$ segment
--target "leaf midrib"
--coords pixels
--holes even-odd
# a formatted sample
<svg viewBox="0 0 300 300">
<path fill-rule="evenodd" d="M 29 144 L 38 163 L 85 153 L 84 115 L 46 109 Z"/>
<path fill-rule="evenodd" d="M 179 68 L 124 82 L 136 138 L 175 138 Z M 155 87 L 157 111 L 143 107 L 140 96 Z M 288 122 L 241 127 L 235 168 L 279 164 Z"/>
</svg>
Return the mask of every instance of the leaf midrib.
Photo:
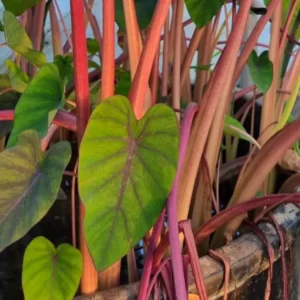
<svg viewBox="0 0 300 300">
<path fill-rule="evenodd" d="M 108 236 L 111 237 L 111 233 L 112 233 L 116 224 L 118 214 L 121 209 L 122 202 L 125 192 L 127 184 L 129 180 L 130 174 L 130 170 L 132 162 L 132 158 L 135 152 L 137 145 L 136 141 L 131 137 L 129 137 L 128 146 L 128 158 L 124 167 L 123 171 L 122 184 L 115 209 L 115 213 L 112 225 L 109 233 Z M 104 258 L 106 255 L 106 253 L 109 248 L 110 238 L 104 249 Z M 126 221 L 123 214 L 124 223 L 126 228 L 127 228 L 126 224 L 127 225 Z M 127 229 L 125 230 L 128 231 Z"/>
</svg>

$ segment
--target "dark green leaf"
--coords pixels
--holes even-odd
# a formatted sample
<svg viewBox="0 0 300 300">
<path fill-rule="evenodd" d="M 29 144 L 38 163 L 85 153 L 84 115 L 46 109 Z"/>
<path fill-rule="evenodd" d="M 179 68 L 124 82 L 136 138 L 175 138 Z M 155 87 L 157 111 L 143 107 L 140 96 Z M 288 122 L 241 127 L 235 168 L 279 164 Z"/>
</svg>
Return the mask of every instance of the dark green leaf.
<svg viewBox="0 0 300 300">
<path fill-rule="evenodd" d="M 10 81 L 10 79 L 8 75 L 0 74 L 0 110 L 7 110 L 14 109 L 20 97 L 19 93 L 15 91 L 9 89 L 12 89 Z M 0 121 L 0 138 L 2 138 L 8 134 L 11 131 L 12 127 L 12 121 Z"/>
<path fill-rule="evenodd" d="M 226 1 L 224 0 L 209 0 L 211 1 L 205 0 L 185 0 L 186 7 L 192 20 L 198 28 L 201 28 L 208 24 L 218 12 Z"/>
<path fill-rule="evenodd" d="M 91 60 L 89 60 L 88 62 L 88 66 L 89 70 L 90 68 L 99 69 L 101 68 L 99 64 Z"/>
<path fill-rule="evenodd" d="M 20 67 L 15 64 L 12 60 L 6 60 L 6 66 L 8 70 L 8 74 L 10 78 L 11 87 L 16 91 L 23 93 L 27 87 L 29 83 L 29 79 L 27 75 L 22 71 Z"/>
<path fill-rule="evenodd" d="M 73 63 L 73 59 L 71 55 L 61 56 L 63 55 L 56 55 L 54 59 L 54 63 L 58 68 L 60 75 L 62 79 L 67 78 L 68 82 L 72 81 L 74 72 Z"/>
<path fill-rule="evenodd" d="M 131 75 L 129 71 L 126 71 L 122 69 L 118 69 L 117 71 L 116 69 L 116 75 L 117 83 L 115 86 L 115 94 L 119 95 L 128 96 L 129 90 L 131 86 Z"/>
<path fill-rule="evenodd" d="M 88 247 L 97 269 L 102 270 L 106 268 L 126 254 L 143 236 L 153 225 L 162 209 L 171 188 L 176 171 L 178 156 L 178 129 L 176 117 L 172 109 L 165 105 L 159 104 L 150 108 L 142 119 L 137 121 L 132 110 L 129 100 L 122 96 L 114 96 L 101 102 L 93 112 L 89 122 L 80 148 L 79 165 L 79 191 L 86 210 L 84 229 Z"/>
<path fill-rule="evenodd" d="M 56 249 L 50 241 L 43 237 L 37 237 L 30 243 L 25 252 L 23 261 L 22 280 L 22 284 L 26 300 L 36 299 L 43 300 L 69 300 L 73 299 L 78 287 L 82 271 L 82 259 L 80 251 L 67 244 L 62 244 Z"/>
<path fill-rule="evenodd" d="M 35 129 L 39 134 L 42 139 L 46 135 L 48 128 L 48 124 L 52 121 L 49 117 L 50 112 L 59 108 L 62 102 L 64 89 L 63 88 L 63 84 L 57 67 L 53 64 L 47 64 L 43 66 L 32 80 L 18 102 L 15 111 L 15 116 L 13 129 L 8 142 L 8 147 L 15 146 L 19 133 L 27 129 Z M 55 117 L 52 113 L 51 118 Z"/>
<path fill-rule="evenodd" d="M 37 4 L 42 0 L 1 0 L 6 10 L 10 11 L 11 12 L 15 15 L 18 16 L 22 14 L 28 9 L 35 6 Z"/>
<path fill-rule="evenodd" d="M 98 41 L 96 39 L 88 38 L 87 39 L 87 49 L 89 54 L 94 55 L 98 52 L 99 52 L 100 48 Z"/>
<path fill-rule="evenodd" d="M 192 69 L 200 70 L 204 70 L 205 71 L 210 70 L 210 67 L 213 65 L 211 64 L 207 65 L 205 65 L 193 66 L 189 67 Z"/>
<path fill-rule="evenodd" d="M 272 83 L 273 77 L 273 65 L 268 56 L 268 51 L 263 51 L 259 57 L 256 52 L 252 51 L 248 61 L 248 65 L 251 77 L 256 86 L 264 93 L 266 93 L 270 87 Z"/>
<path fill-rule="evenodd" d="M 139 27 L 141 30 L 146 28 L 150 24 L 157 2 L 157 0 L 135 0 L 135 5 L 137 18 Z M 123 0 L 115 0 L 115 6 L 116 22 L 122 31 L 126 32 L 126 28 L 124 12 L 123 7 Z"/>
<path fill-rule="evenodd" d="M 45 56 L 42 52 L 34 50 L 31 41 L 26 32 L 18 20 L 15 15 L 8 11 L 4 11 L 3 15 L 3 19 L 4 29 L 6 40 L 7 46 L 19 54 L 32 63 L 39 67 L 45 64 L 47 60 Z"/>
<path fill-rule="evenodd" d="M 54 202 L 57 196 L 64 170 L 70 160 L 71 150 L 69 143 L 64 141 L 54 145 L 45 153 L 40 150 L 40 140 L 38 134 L 34 131 L 29 130 L 20 134 L 18 144 L 14 147 L 7 149 L 0 153 L 0 186 L 1 190 L 0 197 L 0 252 L 8 246 L 22 237 L 38 222 L 43 218 Z"/>
</svg>

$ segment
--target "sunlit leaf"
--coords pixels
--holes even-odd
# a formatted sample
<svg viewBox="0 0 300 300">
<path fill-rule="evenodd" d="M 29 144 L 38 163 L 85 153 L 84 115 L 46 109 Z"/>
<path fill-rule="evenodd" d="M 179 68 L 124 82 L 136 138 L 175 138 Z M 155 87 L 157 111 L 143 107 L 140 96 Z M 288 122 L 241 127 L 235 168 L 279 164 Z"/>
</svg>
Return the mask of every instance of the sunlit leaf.
<svg viewBox="0 0 300 300">
<path fill-rule="evenodd" d="M 23 13 L 28 9 L 35 6 L 36 5 L 40 2 L 42 1 L 40 0 L 1 0 L 3 4 L 5 9 L 11 12 L 15 15 L 17 16 L 22 14 Z"/>
<path fill-rule="evenodd" d="M 84 227 L 87 244 L 97 269 L 103 270 L 126 254 L 143 236 L 153 225 L 160 213 L 168 195 L 176 172 L 178 156 L 178 129 L 176 117 L 171 108 L 162 104 L 156 105 L 149 109 L 146 114 L 141 120 L 137 121 L 132 110 L 129 100 L 122 96 L 114 96 L 101 102 L 93 112 L 81 144 L 79 159 L 79 190 L 86 212 Z"/>
<path fill-rule="evenodd" d="M 198 28 L 201 28 L 208 24 L 212 19 L 218 12 L 226 1 L 224 0 L 209 0 L 211 1 L 203 0 L 184 0 L 186 5 L 186 7 L 191 18 L 195 24 Z"/>
<path fill-rule="evenodd" d="M 22 95 L 15 109 L 15 116 L 13 129 L 8 142 L 8 147 L 15 146 L 19 133 L 27 129 L 35 129 L 39 134 L 42 139 L 46 134 L 48 129 L 48 125 L 51 120 L 49 118 L 49 113 L 54 110 L 59 108 L 63 99 L 63 84 L 57 67 L 53 64 L 45 64 L 39 71 L 32 80 L 25 91 Z M 51 114 L 53 119 L 55 114 Z"/>
<path fill-rule="evenodd" d="M 18 20 L 15 15 L 8 11 L 4 11 L 3 16 L 4 31 L 6 39 L 7 46 L 25 58 L 32 63 L 39 67 L 43 65 L 47 62 L 46 56 L 41 52 L 33 49 L 32 43 L 26 32 Z"/>
<path fill-rule="evenodd" d="M 145 29 L 150 24 L 157 2 L 157 0 L 134 0 L 136 12 L 138 23 L 140 29 Z M 124 12 L 123 7 L 123 0 L 115 0 L 115 6 L 116 22 L 122 31 L 126 32 L 126 28 Z"/>
<path fill-rule="evenodd" d="M 269 89 L 272 83 L 273 77 L 273 65 L 268 56 L 268 51 L 266 51 L 262 52 L 260 56 L 258 56 L 254 49 L 251 54 L 248 61 L 248 65 L 251 77 L 256 86 L 264 93 L 266 93 Z"/>
<path fill-rule="evenodd" d="M 0 252 L 8 246 L 22 237 L 39 221 L 40 221 L 50 208 L 56 199 L 59 189 L 63 173 L 70 159 L 71 153 L 71 149 L 69 143 L 64 141 L 54 145 L 45 153 L 40 150 L 40 139 L 38 135 L 35 131 L 25 131 L 20 134 L 18 144 L 14 147 L 7 149 L 0 153 L 0 186 L 1 190 L 0 197 Z"/>
<path fill-rule="evenodd" d="M 8 70 L 8 74 L 10 79 L 11 87 L 16 91 L 23 93 L 27 87 L 29 83 L 29 79 L 27 75 L 22 71 L 20 67 L 15 64 L 12 60 L 6 60 L 6 66 Z"/>
<path fill-rule="evenodd" d="M 62 244 L 56 249 L 50 241 L 43 237 L 37 237 L 30 243 L 25 252 L 23 261 L 22 280 L 22 284 L 26 300 L 31 300 L 35 299 L 44 300 L 69 300 L 73 299 L 78 287 L 82 271 L 82 259 L 80 251 L 68 244 Z"/>
</svg>

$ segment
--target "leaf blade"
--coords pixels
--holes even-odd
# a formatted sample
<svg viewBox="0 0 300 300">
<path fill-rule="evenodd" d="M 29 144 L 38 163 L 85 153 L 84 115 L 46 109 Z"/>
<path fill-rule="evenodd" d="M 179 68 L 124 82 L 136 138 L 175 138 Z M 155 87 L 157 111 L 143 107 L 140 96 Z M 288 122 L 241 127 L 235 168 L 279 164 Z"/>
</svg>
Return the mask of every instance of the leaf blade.
<svg viewBox="0 0 300 300">
<path fill-rule="evenodd" d="M 115 96 L 101 102 L 93 112 L 80 148 L 79 171 L 79 189 L 81 197 L 86 209 L 85 228 L 85 234 L 89 249 L 93 257 L 96 267 L 101 271 L 124 255 L 150 228 L 159 214 L 170 190 L 176 171 L 178 155 L 178 131 L 176 118 L 172 110 L 164 104 L 157 105 L 150 109 L 142 120 L 136 121 L 128 99 L 121 96 Z"/>
<path fill-rule="evenodd" d="M 63 84 L 57 67 L 53 64 L 47 64 L 43 66 L 32 80 L 20 98 L 16 107 L 15 112 L 14 126 L 7 144 L 7 147 L 11 147 L 16 144 L 19 133 L 29 129 L 33 129 L 37 131 L 42 139 L 46 134 L 48 129 L 49 119 L 49 113 L 54 110 L 58 109 L 63 99 Z M 52 117 L 56 116 L 52 113 Z"/>
<path fill-rule="evenodd" d="M 80 278 L 82 271 L 82 259 L 80 251 L 67 244 L 60 244 L 56 250 L 52 243 L 43 237 L 37 237 L 30 243 L 25 252 L 23 261 L 22 278 L 22 284 L 26 300 L 27 299 L 34 299 L 49 300 L 53 299 L 62 300 L 72 300 L 78 287 Z"/>
<path fill-rule="evenodd" d="M 3 16 L 4 31 L 6 39 L 7 45 L 9 47 L 32 63 L 40 67 L 48 62 L 45 56 L 42 52 L 34 50 L 30 39 L 25 30 L 15 16 L 15 15 L 8 11 L 4 11 Z"/>
<path fill-rule="evenodd" d="M 63 172 L 70 158 L 71 154 L 70 145 L 66 142 L 61 142 L 53 146 L 44 154 L 40 148 L 40 140 L 37 133 L 33 131 L 26 131 L 19 135 L 19 142 L 15 147 L 7 149 L 0 153 L 0 172 L 5 175 L 0 177 L 0 186 L 1 190 L 0 201 L 0 233 L 1 237 L 0 244 L 0 252 L 8 246 L 26 234 L 30 229 L 34 225 L 43 217 L 54 202 L 58 193 Z"/>
<path fill-rule="evenodd" d="M 218 12 L 224 4 L 227 1 L 223 0 L 215 0 L 207 2 L 207 0 L 185 0 L 185 3 L 190 16 L 193 21 L 198 28 L 201 28 L 208 24 L 211 20 Z"/>
</svg>

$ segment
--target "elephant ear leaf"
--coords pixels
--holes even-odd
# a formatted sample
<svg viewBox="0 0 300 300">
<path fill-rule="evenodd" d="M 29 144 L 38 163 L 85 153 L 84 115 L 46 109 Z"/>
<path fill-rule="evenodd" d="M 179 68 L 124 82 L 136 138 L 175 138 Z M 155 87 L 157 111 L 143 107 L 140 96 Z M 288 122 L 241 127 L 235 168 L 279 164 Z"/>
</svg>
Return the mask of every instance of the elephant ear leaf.
<svg viewBox="0 0 300 300">
<path fill-rule="evenodd" d="M 92 114 L 81 144 L 79 160 L 79 190 L 86 212 L 84 227 L 87 244 L 96 266 L 99 270 L 103 270 L 126 254 L 144 235 L 153 225 L 160 213 L 164 205 L 171 188 L 176 171 L 178 156 L 178 128 L 176 116 L 170 107 L 163 104 L 152 106 L 141 120 L 136 120 L 128 99 L 122 96 L 114 96 L 103 101 L 96 107 Z"/>
<path fill-rule="evenodd" d="M 0 153 L 0 187 L 1 191 L 0 196 L 0 252 L 8 246 L 22 237 L 36 224 L 42 219 L 53 204 L 57 196 L 64 171 L 71 157 L 71 151 L 70 144 L 64 141 L 56 144 L 50 148 L 47 152 L 42 152 L 40 146 L 40 139 L 37 132 L 29 130 L 22 132 L 19 136 L 19 141 L 14 147 L 7 149 Z"/>
<path fill-rule="evenodd" d="M 36 299 L 43 300 L 49 300 L 53 299 L 58 300 L 69 300 L 73 299 L 78 287 L 82 271 L 82 259 L 80 251 L 67 244 L 62 244 L 56 249 L 52 243 L 43 237 L 37 237 L 30 243 L 25 252 L 23 263 L 22 278 L 22 284 L 26 300 Z"/>
</svg>

